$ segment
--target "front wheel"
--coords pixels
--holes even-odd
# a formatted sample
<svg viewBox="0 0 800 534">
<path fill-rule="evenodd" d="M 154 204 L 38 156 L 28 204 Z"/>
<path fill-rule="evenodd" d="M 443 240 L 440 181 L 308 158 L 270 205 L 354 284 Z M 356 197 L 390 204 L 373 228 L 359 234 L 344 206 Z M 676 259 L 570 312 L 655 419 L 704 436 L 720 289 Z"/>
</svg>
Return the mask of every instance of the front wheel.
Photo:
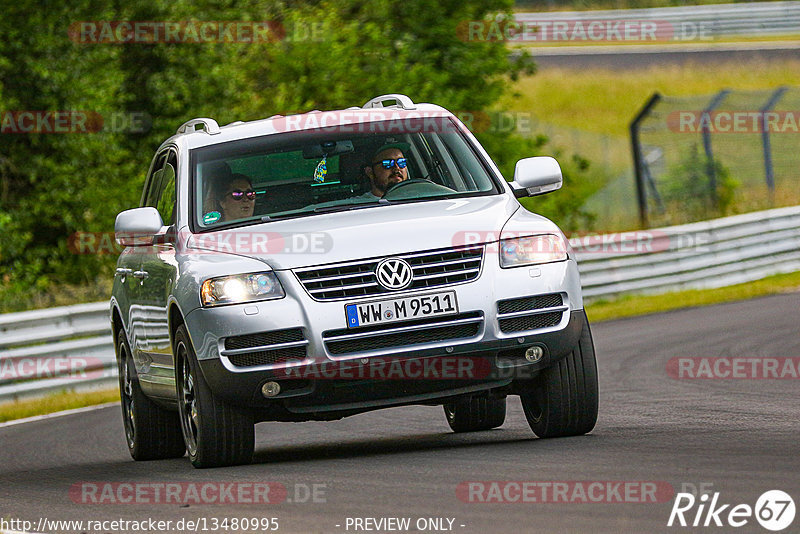
<svg viewBox="0 0 800 534">
<path fill-rule="evenodd" d="M 169 411 L 159 406 L 146 396 L 141 388 L 138 375 L 124 329 L 120 328 L 117 334 L 116 341 L 117 358 L 122 414 L 127 446 L 133 459 L 139 461 L 182 457 L 186 452 L 181 433 L 180 423 L 174 411 Z"/>
<path fill-rule="evenodd" d="M 215 467 L 244 464 L 251 462 L 254 449 L 254 423 L 251 413 L 231 405 L 213 394 L 202 374 L 185 326 L 181 325 L 176 331 L 174 345 L 176 381 L 180 420 L 186 449 L 195 468 Z"/>
<path fill-rule="evenodd" d="M 544 370 L 528 385 L 528 389 L 520 395 L 522 404 L 526 418 L 533 432 L 541 438 L 583 435 L 591 431 L 595 426 L 598 410 L 598 387 L 596 358 L 589 324 L 584 311 L 582 332 L 578 343 L 571 353 L 552 366 Z"/>
<path fill-rule="evenodd" d="M 467 432 L 488 430 L 502 426 L 505 420 L 506 412 L 506 398 L 496 399 L 484 397 L 474 397 L 468 400 L 444 405 L 444 411 L 450 428 L 455 432 Z"/>
</svg>

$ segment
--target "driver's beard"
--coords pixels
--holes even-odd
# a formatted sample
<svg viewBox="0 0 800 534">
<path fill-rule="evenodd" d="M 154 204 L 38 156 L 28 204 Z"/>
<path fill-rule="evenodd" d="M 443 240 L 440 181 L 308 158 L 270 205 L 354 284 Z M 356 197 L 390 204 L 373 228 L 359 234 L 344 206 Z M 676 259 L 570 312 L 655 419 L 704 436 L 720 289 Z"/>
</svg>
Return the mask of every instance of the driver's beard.
<svg viewBox="0 0 800 534">
<path fill-rule="evenodd" d="M 374 184 L 376 188 L 382 195 L 386 193 L 386 191 L 394 185 L 403 181 L 404 180 L 402 175 L 391 175 L 383 184 L 379 184 L 376 179 Z"/>
<path fill-rule="evenodd" d="M 387 180 L 386 184 L 385 189 L 388 189 L 394 185 L 395 185 L 403 181 L 403 176 L 401 175 L 391 175 Z"/>
</svg>

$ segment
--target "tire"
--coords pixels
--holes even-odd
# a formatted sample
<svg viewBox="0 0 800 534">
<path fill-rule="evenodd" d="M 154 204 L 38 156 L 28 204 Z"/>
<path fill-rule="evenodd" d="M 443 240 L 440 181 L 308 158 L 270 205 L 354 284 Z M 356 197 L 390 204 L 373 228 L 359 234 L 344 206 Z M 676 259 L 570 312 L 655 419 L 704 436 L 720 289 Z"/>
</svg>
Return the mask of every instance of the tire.
<svg viewBox="0 0 800 534">
<path fill-rule="evenodd" d="M 185 326 L 181 325 L 176 331 L 174 345 L 175 365 L 180 424 L 186 449 L 195 468 L 218 467 L 251 463 L 253 454 L 255 435 L 253 418 L 250 412 L 233 406 L 214 396 L 201 371 Z"/>
<path fill-rule="evenodd" d="M 184 456 L 186 452 L 177 413 L 162 408 L 146 396 L 141 389 L 138 376 L 124 330 L 120 327 L 116 340 L 117 357 L 122 415 L 127 445 L 132 458 L 137 461 L 177 458 Z"/>
<path fill-rule="evenodd" d="M 596 424 L 598 409 L 598 388 L 596 358 L 589 324 L 584 311 L 583 316 L 583 327 L 578 343 L 571 353 L 552 366 L 542 371 L 531 383 L 528 391 L 520 395 L 525 415 L 532 430 L 538 437 L 543 438 L 584 435 L 591 431 Z"/>
<path fill-rule="evenodd" d="M 504 423 L 506 414 L 506 398 L 497 399 L 482 397 L 474 397 L 466 401 L 444 405 L 444 411 L 450 428 L 455 432 L 462 432 L 483 431 L 499 427 Z"/>
</svg>

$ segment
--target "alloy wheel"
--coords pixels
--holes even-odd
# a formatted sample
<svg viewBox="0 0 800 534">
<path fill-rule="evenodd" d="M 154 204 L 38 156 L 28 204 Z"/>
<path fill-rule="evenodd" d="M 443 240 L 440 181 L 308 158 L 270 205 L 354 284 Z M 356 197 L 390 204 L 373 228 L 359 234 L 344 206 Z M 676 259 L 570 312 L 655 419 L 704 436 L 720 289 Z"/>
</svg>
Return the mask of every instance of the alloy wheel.
<svg viewBox="0 0 800 534">
<path fill-rule="evenodd" d="M 197 444 L 199 421 L 199 413 L 197 403 L 195 388 L 195 382 L 188 359 L 188 353 L 184 344 L 179 342 L 178 349 L 178 356 L 181 363 L 180 372 L 180 389 L 181 393 L 180 406 L 180 417 L 188 452 L 191 455 L 195 454 L 197 448 Z"/>
</svg>

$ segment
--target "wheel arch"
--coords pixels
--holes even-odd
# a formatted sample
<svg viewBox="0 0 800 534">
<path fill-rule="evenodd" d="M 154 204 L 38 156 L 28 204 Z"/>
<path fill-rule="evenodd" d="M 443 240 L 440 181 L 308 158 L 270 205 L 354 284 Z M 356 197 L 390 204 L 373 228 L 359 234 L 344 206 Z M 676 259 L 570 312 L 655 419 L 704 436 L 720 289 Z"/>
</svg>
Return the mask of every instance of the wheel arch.
<svg viewBox="0 0 800 534">
<path fill-rule="evenodd" d="M 119 343 L 118 334 L 120 330 L 125 331 L 125 326 L 121 314 L 117 305 L 114 302 L 112 305 L 111 317 L 112 333 L 113 342 L 116 350 L 117 343 Z"/>
<path fill-rule="evenodd" d="M 168 324 L 170 339 L 170 346 L 174 347 L 176 331 L 180 326 L 185 324 L 184 316 L 178 304 L 175 300 L 171 300 L 168 306 Z M 172 351 L 173 361 L 173 366 L 175 363 L 175 356 L 174 351 Z"/>
</svg>

